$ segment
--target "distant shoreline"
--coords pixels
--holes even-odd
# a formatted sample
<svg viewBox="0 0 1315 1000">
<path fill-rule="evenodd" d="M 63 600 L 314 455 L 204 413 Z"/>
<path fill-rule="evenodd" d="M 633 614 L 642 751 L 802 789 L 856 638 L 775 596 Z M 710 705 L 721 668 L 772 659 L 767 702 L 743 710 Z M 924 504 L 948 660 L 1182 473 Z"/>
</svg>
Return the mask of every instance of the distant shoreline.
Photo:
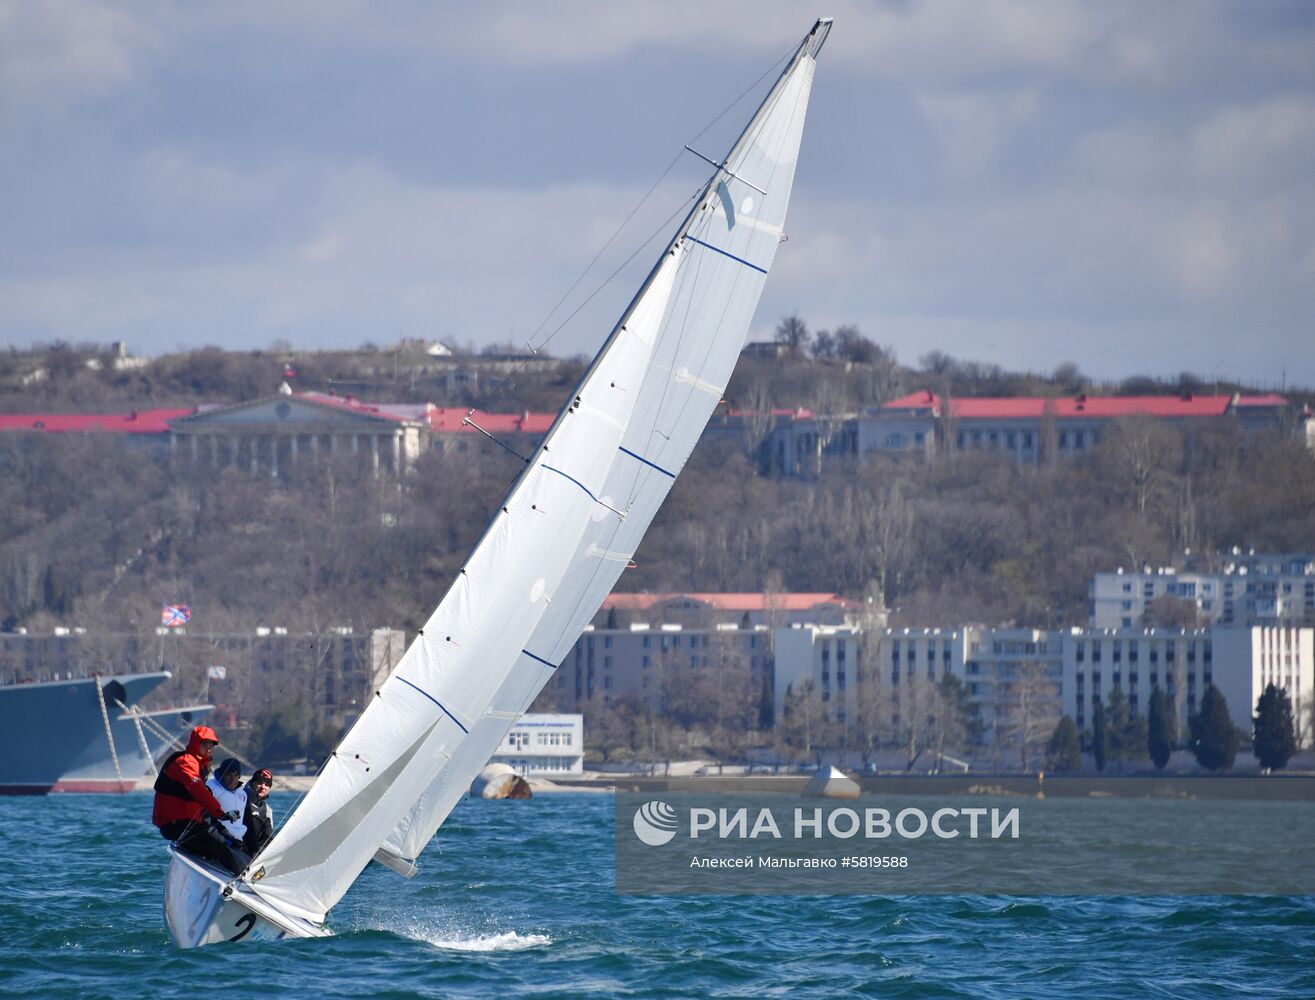
<svg viewBox="0 0 1315 1000">
<path fill-rule="evenodd" d="M 989 795 L 1038 797 L 1151 798 L 1230 800 L 1315 801 L 1315 774 L 1141 775 L 1026 775 L 983 772 L 951 775 L 897 774 L 858 777 L 859 786 L 865 794 L 934 795 Z M 564 781 L 535 777 L 530 780 L 534 794 L 685 791 L 801 794 L 811 775 L 806 774 L 710 775 L 656 776 L 620 773 L 587 772 Z M 314 775 L 277 775 L 273 790 L 305 793 L 316 779 Z M 154 779 L 142 778 L 135 791 L 150 791 Z"/>
</svg>

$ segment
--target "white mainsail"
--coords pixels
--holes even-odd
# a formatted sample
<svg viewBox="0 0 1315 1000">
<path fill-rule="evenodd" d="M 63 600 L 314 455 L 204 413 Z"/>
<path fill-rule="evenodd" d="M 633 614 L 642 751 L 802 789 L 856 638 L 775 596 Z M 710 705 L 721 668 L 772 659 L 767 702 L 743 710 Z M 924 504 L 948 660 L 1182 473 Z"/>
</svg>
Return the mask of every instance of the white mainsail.
<svg viewBox="0 0 1315 1000">
<path fill-rule="evenodd" d="M 568 652 L 624 569 L 694 446 L 730 378 L 781 237 L 815 64 L 832 22 L 820 19 L 813 27 L 684 222 L 510 493 L 460 574 L 397 667 L 335 751 L 307 796 L 258 859 L 247 879 L 254 891 L 284 911 L 319 923 L 377 853 L 413 860 Z"/>
</svg>

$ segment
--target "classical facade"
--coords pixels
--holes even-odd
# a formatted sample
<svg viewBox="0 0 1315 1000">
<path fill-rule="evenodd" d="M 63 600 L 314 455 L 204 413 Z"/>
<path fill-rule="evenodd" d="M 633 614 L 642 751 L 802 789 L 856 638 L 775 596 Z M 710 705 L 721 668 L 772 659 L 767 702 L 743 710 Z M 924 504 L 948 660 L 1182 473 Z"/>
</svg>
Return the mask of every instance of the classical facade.
<svg viewBox="0 0 1315 1000">
<path fill-rule="evenodd" d="M 383 470 L 400 475 L 413 465 L 428 442 L 428 405 L 370 405 L 345 397 L 314 393 L 294 393 L 286 389 L 277 396 L 229 406 L 209 407 L 170 422 L 169 448 L 174 457 L 217 466 L 235 466 L 276 478 L 302 463 L 316 461 L 320 455 L 352 454 L 376 472 Z"/>
</svg>

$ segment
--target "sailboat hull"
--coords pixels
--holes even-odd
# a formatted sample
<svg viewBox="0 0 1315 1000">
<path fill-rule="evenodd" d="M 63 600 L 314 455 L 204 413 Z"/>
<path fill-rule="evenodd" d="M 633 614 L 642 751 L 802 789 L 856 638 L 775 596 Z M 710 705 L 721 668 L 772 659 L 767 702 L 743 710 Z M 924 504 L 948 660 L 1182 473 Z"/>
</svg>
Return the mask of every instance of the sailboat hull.
<svg viewBox="0 0 1315 1000">
<path fill-rule="evenodd" d="M 240 883 L 233 883 L 227 874 L 171 848 L 171 858 L 165 884 L 164 913 L 169 932 L 177 945 L 185 949 L 227 941 L 270 941 L 293 937 L 323 937 L 332 935 L 327 929 L 304 920 L 281 913 Z"/>
</svg>

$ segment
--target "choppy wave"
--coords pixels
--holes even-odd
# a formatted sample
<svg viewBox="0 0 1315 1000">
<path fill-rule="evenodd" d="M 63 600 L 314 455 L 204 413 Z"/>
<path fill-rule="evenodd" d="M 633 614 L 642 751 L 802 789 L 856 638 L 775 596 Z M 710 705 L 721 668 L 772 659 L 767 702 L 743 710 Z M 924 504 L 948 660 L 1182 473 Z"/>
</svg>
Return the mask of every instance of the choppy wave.
<svg viewBox="0 0 1315 1000">
<path fill-rule="evenodd" d="M 0 897 L 0 988 L 7 997 L 119 997 L 126 981 L 139 996 L 171 996 L 202 982 L 229 982 L 236 973 L 263 994 L 375 998 L 523 996 L 831 996 L 847 993 L 896 997 L 1315 997 L 1315 966 L 1308 959 L 1315 900 L 1309 897 L 782 897 L 624 897 L 614 891 L 612 802 L 609 797 L 557 795 L 514 804 L 474 801 L 461 804 L 443 833 L 443 850 L 428 850 L 413 881 L 371 865 L 333 916 L 334 938 L 216 946 L 184 953 L 173 948 L 163 927 L 159 894 L 166 861 L 161 840 L 149 824 L 150 797 L 136 794 L 0 801 L 0 872 L 8 891 Z"/>
<path fill-rule="evenodd" d="M 453 936 L 439 936 L 423 938 L 431 946 L 445 950 L 463 952 L 481 952 L 520 951 L 552 944 L 549 935 L 532 933 L 524 935 L 514 932 L 505 932 L 500 934 L 480 935 L 471 937 Z"/>
</svg>

